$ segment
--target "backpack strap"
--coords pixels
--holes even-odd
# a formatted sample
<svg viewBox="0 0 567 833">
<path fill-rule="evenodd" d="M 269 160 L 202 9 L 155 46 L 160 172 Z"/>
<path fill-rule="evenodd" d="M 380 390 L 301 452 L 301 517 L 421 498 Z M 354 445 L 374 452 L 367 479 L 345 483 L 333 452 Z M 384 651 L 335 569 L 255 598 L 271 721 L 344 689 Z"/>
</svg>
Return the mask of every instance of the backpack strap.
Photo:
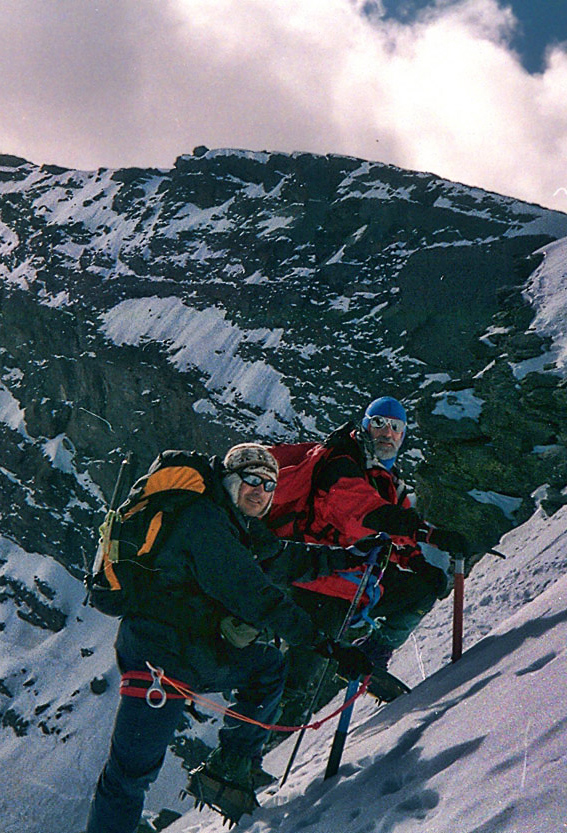
<svg viewBox="0 0 567 833">
<path fill-rule="evenodd" d="M 152 518 L 148 527 L 145 539 L 137 553 L 138 556 L 144 555 L 150 552 L 154 544 L 162 525 L 164 515 L 164 511 L 158 511 Z"/>
</svg>

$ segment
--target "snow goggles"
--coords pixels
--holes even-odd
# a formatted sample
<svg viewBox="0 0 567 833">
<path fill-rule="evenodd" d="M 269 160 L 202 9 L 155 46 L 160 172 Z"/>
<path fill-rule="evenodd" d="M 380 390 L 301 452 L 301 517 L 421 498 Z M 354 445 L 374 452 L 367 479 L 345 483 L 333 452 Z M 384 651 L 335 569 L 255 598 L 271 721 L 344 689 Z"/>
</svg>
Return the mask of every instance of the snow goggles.
<svg viewBox="0 0 567 833">
<path fill-rule="evenodd" d="M 395 433 L 402 433 L 406 426 L 404 421 L 398 418 L 381 416 L 381 415 L 371 416 L 369 420 L 369 425 L 372 425 L 376 429 L 382 429 L 389 426 Z"/>
<path fill-rule="evenodd" d="M 243 482 L 252 487 L 263 485 L 264 490 L 269 493 L 273 492 L 277 486 L 276 481 L 267 478 L 263 478 L 258 475 L 248 472 L 238 473 Z"/>
</svg>

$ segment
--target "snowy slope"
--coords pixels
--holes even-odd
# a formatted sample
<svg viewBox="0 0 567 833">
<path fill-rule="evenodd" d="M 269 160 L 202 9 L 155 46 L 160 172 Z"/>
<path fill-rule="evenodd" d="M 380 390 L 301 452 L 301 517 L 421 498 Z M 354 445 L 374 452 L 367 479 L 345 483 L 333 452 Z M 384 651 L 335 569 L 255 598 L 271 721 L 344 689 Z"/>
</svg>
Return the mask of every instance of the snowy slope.
<svg viewBox="0 0 567 833">
<path fill-rule="evenodd" d="M 422 662 L 431 677 L 416 685 L 412 693 L 378 711 L 370 697 L 357 704 L 339 775 L 325 783 L 322 778 L 333 730 L 327 726 L 308 735 L 286 785 L 278 793 L 261 795 L 262 808 L 253 818 L 245 816 L 238 827 L 251 833 L 331 833 L 557 833 L 565 828 L 567 813 L 567 702 L 564 692 L 567 669 L 567 509 L 546 520 L 539 512 L 530 522 L 506 536 L 501 545 L 508 558 L 506 562 L 484 560 L 467 581 L 466 650 L 458 664 L 446 663 L 450 644 L 451 599 L 438 604 L 417 634 L 417 642 L 399 651 L 391 668 L 406 679 L 420 677 Z M 221 829 L 218 814 L 193 810 L 167 829 L 173 833 L 210 833 Z M 294 740 L 290 739 L 267 757 L 267 767 L 276 774 L 282 774 Z"/>
<path fill-rule="evenodd" d="M 96 779 L 106 757 L 118 697 L 119 675 L 115 665 L 113 645 L 118 622 L 83 604 L 85 594 L 82 583 L 71 577 L 65 569 L 50 558 L 26 552 L 0 535 L 0 588 L 8 609 L 2 634 L 4 649 L 0 657 L 0 720 L 4 729 L 0 749 L 0 830 L 4 833 L 68 833 L 82 830 Z M 56 632 L 28 621 L 30 611 L 24 597 L 18 598 L 16 590 L 40 585 L 50 607 L 66 618 L 64 627 Z M 182 806 L 174 800 L 185 781 L 179 759 L 171 755 L 157 785 L 152 789 L 149 807 Z M 210 746 L 214 746 L 217 726 L 206 724 L 201 734 Z"/>
<path fill-rule="evenodd" d="M 26 725 L 27 719 L 21 717 L 13 732 L 4 731 L 0 755 L 1 788 L 0 793 L 0 816 L 4 833 L 40 831 L 72 830 L 87 806 L 80 798 L 90 792 L 93 779 L 92 759 L 100 745 L 99 732 L 108 732 L 110 725 L 108 697 L 94 695 L 90 688 L 91 680 L 106 676 L 113 687 L 117 686 L 118 674 L 113 667 L 112 644 L 117 623 L 99 615 L 91 608 L 82 606 L 83 591 L 80 583 L 51 559 L 27 553 L 5 539 L 0 539 L 0 555 L 5 563 L 1 569 L 2 576 L 32 587 L 36 577 L 44 583 L 44 587 L 57 588 L 52 601 L 67 618 L 65 627 L 57 633 L 33 626 L 18 615 L 22 610 L 22 605 L 10 605 L 3 636 L 3 643 L 12 647 L 0 656 L 0 677 L 2 681 L 2 718 L 4 726 L 7 714 L 22 715 L 33 714 L 39 721 L 38 725 Z M 43 669 L 38 676 L 27 669 Z"/>
<path fill-rule="evenodd" d="M 563 691 L 566 672 L 567 512 L 566 507 L 548 519 L 539 511 L 528 523 L 505 536 L 501 544 L 507 561 L 487 556 L 473 571 L 466 584 L 465 653 L 460 663 L 451 666 L 451 597 L 439 603 L 410 641 L 393 657 L 392 670 L 414 687 L 412 694 L 378 711 L 373 700 L 364 697 L 357 705 L 341 771 L 335 781 L 322 783 L 333 723 L 306 735 L 302 750 L 285 787 L 274 795 L 261 795 L 262 808 L 254 819 L 244 819 L 239 826 L 254 833 L 283 832 L 327 833 L 331 830 L 385 833 L 553 833 L 567 809 L 566 745 L 567 741 L 567 704 Z M 12 576 L 30 581 L 35 577 L 57 588 L 55 600 L 68 617 L 66 628 L 57 634 L 39 632 L 15 615 L 8 620 L 3 639 L 18 648 L 0 659 L 0 679 L 13 696 L 3 699 L 3 708 L 25 711 L 30 702 L 43 713 L 45 730 L 30 727 L 27 735 L 6 736 L 0 752 L 2 833 L 80 833 L 87 812 L 88 799 L 105 756 L 117 698 L 118 678 L 111 653 L 115 622 L 82 605 L 82 586 L 51 560 L 25 553 L 3 540 L 1 549 Z M 176 797 L 185 779 L 178 759 L 170 755 L 146 805 L 148 819 L 165 806 L 184 813 L 189 808 Z M 192 811 L 170 827 L 171 833 L 209 833 L 220 829 L 219 816 Z M 267 757 L 267 767 L 277 775 L 283 773 L 293 740 L 288 740 Z M 38 653 L 40 666 L 51 670 L 35 682 L 24 669 Z M 105 677 L 110 685 L 103 694 L 94 695 L 89 681 Z M 215 725 L 206 723 L 193 731 L 210 742 Z M 57 743 L 54 735 L 61 727 L 68 736 L 65 743 Z"/>
</svg>

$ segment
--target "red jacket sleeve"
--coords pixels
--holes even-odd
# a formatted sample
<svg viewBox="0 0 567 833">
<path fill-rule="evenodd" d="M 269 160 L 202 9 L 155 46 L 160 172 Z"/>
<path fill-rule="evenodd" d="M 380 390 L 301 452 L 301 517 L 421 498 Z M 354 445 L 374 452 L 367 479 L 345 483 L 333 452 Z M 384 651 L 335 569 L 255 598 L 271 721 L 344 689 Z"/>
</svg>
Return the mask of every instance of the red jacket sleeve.
<svg viewBox="0 0 567 833">
<path fill-rule="evenodd" d="M 406 495 L 399 500 L 395 476 L 385 469 L 376 469 L 365 472 L 350 457 L 340 457 L 331 461 L 324 472 L 314 498 L 314 519 L 311 525 L 314 541 L 323 541 L 345 547 L 364 537 L 383 531 L 372 514 L 377 509 L 388 504 L 397 504 L 410 509 L 410 503 Z M 418 550 L 415 538 L 392 535 L 396 548 L 392 552 L 391 560 L 406 567 L 409 560 Z"/>
</svg>

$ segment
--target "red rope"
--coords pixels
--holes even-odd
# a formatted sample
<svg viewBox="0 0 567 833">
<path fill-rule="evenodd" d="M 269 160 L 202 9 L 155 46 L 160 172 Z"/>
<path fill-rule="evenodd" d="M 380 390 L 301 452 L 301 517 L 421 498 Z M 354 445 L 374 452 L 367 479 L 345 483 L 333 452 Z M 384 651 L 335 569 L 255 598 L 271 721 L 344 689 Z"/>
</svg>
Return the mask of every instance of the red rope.
<svg viewBox="0 0 567 833">
<path fill-rule="evenodd" d="M 241 714 L 193 691 L 186 685 L 159 673 L 160 669 L 155 668 L 147 661 L 148 667 L 155 673 L 159 675 L 160 682 L 166 683 L 186 698 L 213 711 L 262 728 L 267 730 L 293 733 L 301 730 L 312 729 L 317 730 L 325 723 L 349 708 L 367 689 L 371 675 L 365 677 L 355 694 L 330 714 L 320 720 L 302 726 L 285 726 L 266 724 Z"/>
</svg>

